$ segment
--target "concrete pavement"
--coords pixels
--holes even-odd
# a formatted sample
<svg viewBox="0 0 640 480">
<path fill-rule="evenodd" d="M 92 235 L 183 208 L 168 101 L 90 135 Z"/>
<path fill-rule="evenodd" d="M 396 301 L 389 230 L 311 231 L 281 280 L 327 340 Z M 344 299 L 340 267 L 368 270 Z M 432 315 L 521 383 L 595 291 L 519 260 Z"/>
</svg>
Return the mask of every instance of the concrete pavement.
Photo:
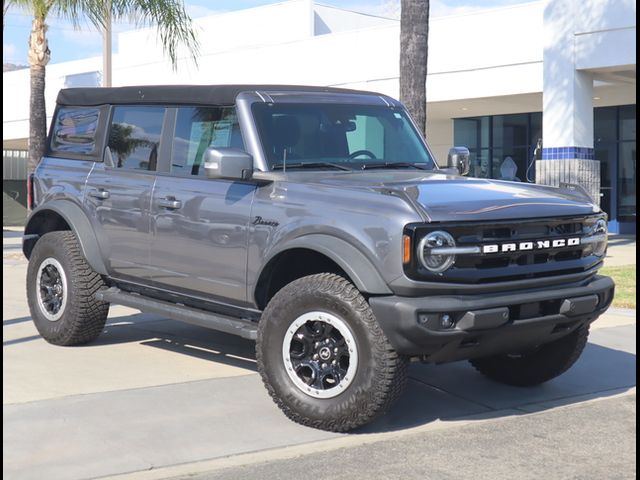
<svg viewBox="0 0 640 480">
<path fill-rule="evenodd" d="M 515 419 L 528 412 L 554 413 L 557 409 L 579 405 L 587 399 L 608 402 L 635 392 L 635 312 L 620 310 L 609 313 L 596 322 L 587 349 L 577 365 L 562 377 L 535 389 L 518 389 L 489 382 L 463 362 L 441 366 L 412 365 L 408 392 L 387 416 L 357 434 L 338 435 L 305 428 L 289 422 L 270 401 L 256 373 L 252 342 L 212 331 L 143 314 L 121 307 L 112 308 L 105 333 L 94 343 L 86 347 L 64 348 L 48 345 L 38 335 L 30 319 L 24 298 L 25 262 L 13 248 L 4 250 L 3 278 L 3 473 L 12 479 L 47 478 L 81 479 L 122 474 L 130 478 L 158 478 L 209 471 L 227 462 L 251 462 L 245 457 L 272 459 L 291 451 L 303 454 L 403 438 L 411 434 L 430 434 L 443 428 L 457 428 Z M 616 416 L 608 420 L 626 435 L 628 424 Z M 605 437 L 603 443 L 612 442 L 628 454 L 628 442 Z M 556 445 L 559 452 L 574 448 L 559 436 Z M 523 465 L 529 452 L 521 450 Z"/>
<path fill-rule="evenodd" d="M 313 451 L 313 445 L 308 445 L 304 455 L 291 455 L 286 458 L 252 462 L 253 458 L 244 458 L 244 463 L 194 475 L 180 476 L 179 480 L 255 480 L 259 479 L 282 480 L 312 477 L 317 480 L 385 479 L 410 480 L 438 479 L 465 480 L 489 480 L 513 478 L 524 480 L 537 480 L 541 478 L 566 479 L 636 479 L 635 422 L 628 421 L 636 415 L 636 395 L 626 395 L 604 400 L 590 401 L 553 409 L 530 415 L 517 415 L 488 420 L 476 419 L 444 428 L 407 434 L 374 442 L 324 451 Z"/>
<path fill-rule="evenodd" d="M 636 235 L 621 235 L 613 234 L 609 236 L 608 251 L 605 260 L 605 266 L 611 266 L 636 265 Z"/>
</svg>

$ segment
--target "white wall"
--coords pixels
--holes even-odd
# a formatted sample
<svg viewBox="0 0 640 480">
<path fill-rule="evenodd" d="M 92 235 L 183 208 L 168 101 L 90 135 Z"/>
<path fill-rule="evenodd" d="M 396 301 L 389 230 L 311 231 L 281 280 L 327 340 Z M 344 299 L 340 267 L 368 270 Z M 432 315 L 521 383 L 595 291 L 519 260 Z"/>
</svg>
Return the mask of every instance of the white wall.
<svg viewBox="0 0 640 480">
<path fill-rule="evenodd" d="M 194 21 L 196 33 L 200 41 L 200 64 L 204 64 L 207 56 L 231 51 L 239 53 L 239 59 L 233 65 L 241 63 L 243 50 L 301 40 L 313 36 L 313 4 L 311 0 L 292 0 L 249 9 L 236 11 L 200 18 Z M 171 70 L 158 40 L 155 28 L 151 27 L 120 33 L 117 39 L 118 53 L 114 58 L 114 71 L 132 66 L 159 64 L 167 71 Z M 189 58 L 188 52 L 183 47 L 179 52 L 179 57 Z"/>
<path fill-rule="evenodd" d="M 607 69 L 624 65 L 635 66 L 636 62 L 636 0 L 584 0 L 574 6 L 577 10 L 575 28 L 575 63 L 577 69 Z"/>
<path fill-rule="evenodd" d="M 331 6 L 318 4 L 313 7 L 314 11 L 314 34 L 319 35 L 357 29 L 366 28 L 377 26 L 390 26 L 398 24 L 398 20 L 350 11 Z"/>
<path fill-rule="evenodd" d="M 29 115 L 30 77 L 29 68 L 15 71 L 3 73 L 3 139 L 20 139 L 27 138 L 29 129 L 28 121 Z M 100 57 L 95 57 L 76 61 L 47 65 L 45 89 L 45 97 L 47 120 L 49 122 L 54 109 L 58 91 L 65 86 L 65 76 L 73 73 L 97 71 L 102 69 L 102 61 Z"/>
<path fill-rule="evenodd" d="M 635 2 L 628 0 L 550 0 L 544 7 L 544 66 L 543 99 L 543 125 L 545 148 L 573 146 L 593 148 L 593 115 L 594 75 L 601 71 L 612 71 L 632 68 L 635 82 L 635 46 L 636 28 L 635 24 L 636 10 Z"/>
<path fill-rule="evenodd" d="M 430 23 L 428 94 L 428 102 L 445 101 L 463 98 L 477 98 L 538 92 L 542 90 L 542 43 L 543 1 L 503 8 L 477 12 L 457 16 L 432 19 Z"/>
<path fill-rule="evenodd" d="M 429 111 L 427 111 L 428 123 L 426 138 L 430 148 L 440 166 L 446 166 L 447 157 L 449 149 L 454 146 L 453 143 L 454 131 L 453 124 L 453 120 L 448 118 L 433 118 L 429 116 Z"/>
</svg>

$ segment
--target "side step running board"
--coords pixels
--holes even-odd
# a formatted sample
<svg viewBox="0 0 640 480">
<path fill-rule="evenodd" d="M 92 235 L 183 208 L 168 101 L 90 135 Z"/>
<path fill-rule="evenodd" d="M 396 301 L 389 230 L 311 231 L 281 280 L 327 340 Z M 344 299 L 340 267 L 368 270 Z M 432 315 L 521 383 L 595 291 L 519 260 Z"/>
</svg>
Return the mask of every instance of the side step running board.
<svg viewBox="0 0 640 480">
<path fill-rule="evenodd" d="M 138 309 L 144 312 L 157 314 L 164 317 L 236 335 L 248 339 L 255 340 L 257 336 L 257 323 L 248 320 L 235 318 L 176 304 L 121 291 L 117 288 L 113 287 L 108 289 L 97 291 L 95 296 L 98 300 Z"/>
</svg>

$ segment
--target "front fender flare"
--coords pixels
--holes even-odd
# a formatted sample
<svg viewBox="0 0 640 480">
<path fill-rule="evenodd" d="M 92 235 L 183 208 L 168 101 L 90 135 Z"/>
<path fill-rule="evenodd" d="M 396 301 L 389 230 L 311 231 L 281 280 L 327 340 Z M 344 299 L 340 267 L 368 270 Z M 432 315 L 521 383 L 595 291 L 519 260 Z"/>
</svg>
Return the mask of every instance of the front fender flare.
<svg viewBox="0 0 640 480">
<path fill-rule="evenodd" d="M 47 212 L 54 212 L 64 219 L 71 229 L 76 235 L 83 253 L 87 261 L 94 271 L 103 275 L 107 275 L 107 269 L 101 256 L 98 241 L 90 221 L 80 206 L 68 200 L 53 200 L 36 208 L 29 217 L 26 224 L 23 241 L 23 252 L 28 258 L 34 243 L 42 234 L 48 233 L 49 229 L 43 232 L 38 228 Z"/>
<path fill-rule="evenodd" d="M 393 293 L 373 263 L 358 249 L 344 240 L 330 235 L 320 234 L 312 234 L 299 237 L 287 242 L 272 252 L 266 260 L 260 273 L 259 278 L 265 266 L 277 255 L 285 251 L 297 248 L 302 248 L 315 251 L 324 255 L 336 263 L 345 272 L 360 291 L 372 294 L 388 295 Z"/>
</svg>

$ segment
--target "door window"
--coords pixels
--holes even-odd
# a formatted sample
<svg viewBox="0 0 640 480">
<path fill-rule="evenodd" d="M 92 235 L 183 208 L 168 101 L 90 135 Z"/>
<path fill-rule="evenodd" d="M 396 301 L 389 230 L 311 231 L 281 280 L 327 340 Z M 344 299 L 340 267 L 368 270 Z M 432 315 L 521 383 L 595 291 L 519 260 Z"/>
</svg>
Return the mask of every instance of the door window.
<svg viewBox="0 0 640 480">
<path fill-rule="evenodd" d="M 165 107 L 143 106 L 118 106 L 114 108 L 108 143 L 114 163 L 116 167 L 136 170 L 155 171 L 157 167 L 158 153 L 160 145 L 160 139 L 165 111 Z"/>
<path fill-rule="evenodd" d="M 178 107 L 172 153 L 171 170 L 172 175 L 187 176 L 204 176 L 204 154 L 208 147 L 229 147 L 243 149 L 244 147 L 236 114 L 234 107 Z"/>
</svg>

